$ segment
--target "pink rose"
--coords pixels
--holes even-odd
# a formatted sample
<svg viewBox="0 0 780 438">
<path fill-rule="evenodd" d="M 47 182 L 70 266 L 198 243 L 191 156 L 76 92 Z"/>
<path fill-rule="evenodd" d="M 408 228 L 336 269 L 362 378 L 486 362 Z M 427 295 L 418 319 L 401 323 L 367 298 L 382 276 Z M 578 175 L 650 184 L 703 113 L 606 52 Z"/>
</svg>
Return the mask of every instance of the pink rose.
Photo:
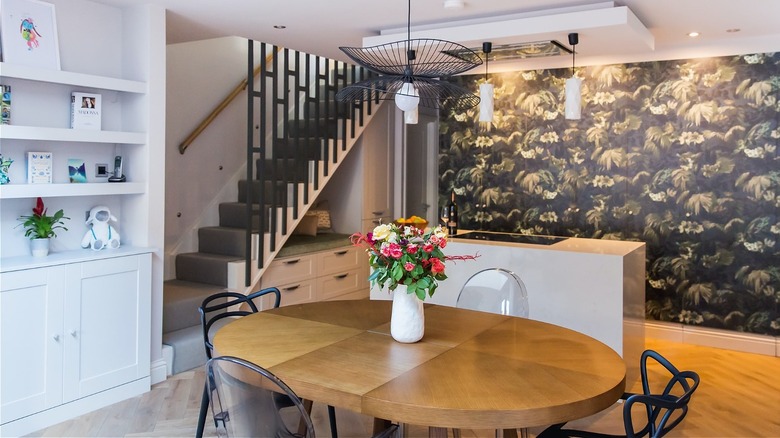
<svg viewBox="0 0 780 438">
<path fill-rule="evenodd" d="M 419 246 L 415 244 L 411 244 L 407 245 L 406 249 L 409 254 L 415 254 L 418 250 Z"/>
<path fill-rule="evenodd" d="M 434 249 L 434 248 L 433 244 L 429 243 L 425 243 L 423 246 L 423 251 L 427 252 L 428 253 L 432 252 Z"/>
<path fill-rule="evenodd" d="M 391 256 L 390 245 L 382 244 L 380 248 L 380 252 L 383 256 L 388 257 L 390 257 Z"/>
<path fill-rule="evenodd" d="M 392 258 L 399 259 L 402 257 L 403 253 L 402 249 L 401 249 L 400 245 L 399 245 L 395 243 L 391 243 L 388 248 L 389 248 L 389 253 Z"/>
<path fill-rule="evenodd" d="M 445 248 L 447 244 L 447 243 L 446 239 L 440 239 L 439 243 L 438 244 L 440 248 Z"/>
<path fill-rule="evenodd" d="M 410 262 L 406 262 L 404 266 L 404 268 L 407 272 L 411 272 L 415 267 L 414 263 Z"/>
<path fill-rule="evenodd" d="M 433 258 L 432 260 L 431 258 L 431 272 L 434 274 L 443 273 L 445 269 L 445 265 L 441 262 L 441 260 L 437 258 Z"/>
</svg>

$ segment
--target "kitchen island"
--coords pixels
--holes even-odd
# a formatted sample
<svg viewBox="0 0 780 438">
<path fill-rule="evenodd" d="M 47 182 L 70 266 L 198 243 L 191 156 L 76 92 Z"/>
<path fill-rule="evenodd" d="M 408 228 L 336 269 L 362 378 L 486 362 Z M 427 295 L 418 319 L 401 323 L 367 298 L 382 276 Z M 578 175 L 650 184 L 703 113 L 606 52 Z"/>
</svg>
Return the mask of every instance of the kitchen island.
<svg viewBox="0 0 780 438">
<path fill-rule="evenodd" d="M 645 266 L 645 243 L 639 242 L 542 236 L 526 236 L 506 233 L 464 232 L 450 238 L 444 252 L 449 255 L 479 255 L 476 260 L 446 262 L 447 280 L 441 282 L 434 296 L 425 301 L 436 304 L 455 306 L 459 292 L 468 279 L 477 272 L 490 268 L 502 268 L 517 273 L 527 289 L 529 305 L 529 318 L 562 326 L 590 336 L 604 343 L 623 357 L 626 362 L 629 381 L 635 376 L 640 356 L 644 348 Z M 386 291 L 372 288 L 371 299 L 391 299 Z"/>
</svg>

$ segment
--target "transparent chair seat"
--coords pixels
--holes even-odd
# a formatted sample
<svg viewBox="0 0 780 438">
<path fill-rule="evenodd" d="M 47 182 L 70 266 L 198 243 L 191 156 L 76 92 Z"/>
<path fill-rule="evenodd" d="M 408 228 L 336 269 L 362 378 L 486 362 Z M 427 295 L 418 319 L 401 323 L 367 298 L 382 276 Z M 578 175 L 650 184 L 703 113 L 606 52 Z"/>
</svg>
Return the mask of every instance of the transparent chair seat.
<svg viewBox="0 0 780 438">
<path fill-rule="evenodd" d="M 456 307 L 480 311 L 526 318 L 529 316 L 529 307 L 526 287 L 517 274 L 502 268 L 490 268 L 478 272 L 469 278 L 461 290 L 457 299 Z"/>
</svg>

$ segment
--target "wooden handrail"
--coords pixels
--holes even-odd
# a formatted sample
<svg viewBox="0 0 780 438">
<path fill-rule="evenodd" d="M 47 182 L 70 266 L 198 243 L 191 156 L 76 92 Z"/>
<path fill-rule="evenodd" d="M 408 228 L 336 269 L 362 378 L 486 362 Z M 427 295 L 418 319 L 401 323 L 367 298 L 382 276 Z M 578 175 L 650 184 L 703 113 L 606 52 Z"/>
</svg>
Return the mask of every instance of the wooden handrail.
<svg viewBox="0 0 780 438">
<path fill-rule="evenodd" d="M 183 155 L 186 150 L 191 144 L 206 128 L 247 86 L 247 79 L 245 78 L 233 89 L 231 93 L 216 106 L 207 117 L 203 119 L 200 123 L 187 137 L 179 146 L 179 153 Z M 253 72 L 253 78 L 255 78 L 260 72 L 262 68 L 273 60 L 274 53 L 270 53 L 265 60 L 265 64 L 258 65 Z M 282 50 L 279 47 L 277 51 Z"/>
</svg>

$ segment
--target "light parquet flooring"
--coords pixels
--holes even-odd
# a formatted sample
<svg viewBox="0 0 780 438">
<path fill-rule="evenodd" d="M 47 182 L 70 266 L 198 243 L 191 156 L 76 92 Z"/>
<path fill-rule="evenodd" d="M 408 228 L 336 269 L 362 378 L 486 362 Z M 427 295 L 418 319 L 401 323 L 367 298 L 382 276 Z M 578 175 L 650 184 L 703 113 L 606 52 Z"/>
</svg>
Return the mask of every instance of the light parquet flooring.
<svg viewBox="0 0 780 438">
<path fill-rule="evenodd" d="M 660 352 L 679 368 L 696 370 L 701 376 L 700 387 L 692 399 L 688 416 L 670 435 L 677 437 L 780 437 L 780 358 L 683 344 L 661 340 L 648 339 L 645 346 Z M 39 437 L 194 437 L 203 382 L 203 372 L 198 369 L 175 375 L 154 386 L 150 392 L 29 435 Z M 603 412 L 568 424 L 572 427 L 618 434 L 622 433 L 621 403 Z M 339 437 L 366 437 L 370 435 L 372 420 L 353 412 L 337 410 Z M 315 402 L 312 415 L 318 436 L 329 436 L 326 407 Z M 463 437 L 493 437 L 495 432 L 488 430 L 461 431 Z M 411 426 L 407 428 L 408 436 L 415 438 L 427 436 L 427 428 L 419 426 Z M 206 436 L 215 436 L 215 430 L 211 421 L 207 421 Z M 638 381 L 630 390 L 636 392 L 642 388 Z M 529 430 L 531 437 L 540 432 L 541 428 Z M 661 375 L 658 367 L 651 367 L 651 373 Z"/>
</svg>

